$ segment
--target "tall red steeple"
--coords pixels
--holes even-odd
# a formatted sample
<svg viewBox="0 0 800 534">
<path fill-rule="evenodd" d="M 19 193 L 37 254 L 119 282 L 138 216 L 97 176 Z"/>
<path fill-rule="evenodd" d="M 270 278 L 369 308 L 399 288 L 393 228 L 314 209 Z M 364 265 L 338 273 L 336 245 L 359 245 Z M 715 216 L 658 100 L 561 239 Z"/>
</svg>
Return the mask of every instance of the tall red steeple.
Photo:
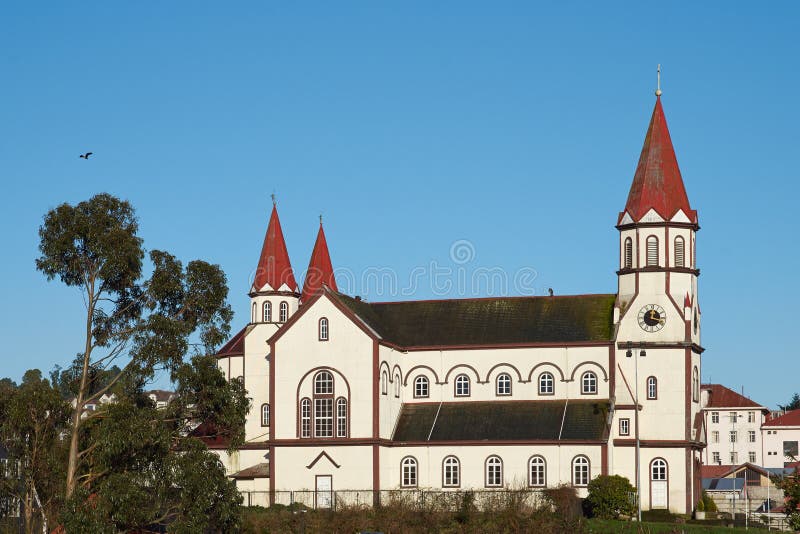
<svg viewBox="0 0 800 534">
<path fill-rule="evenodd" d="M 624 212 L 620 213 L 619 222 L 621 223 L 626 211 L 634 222 L 639 222 L 651 208 L 665 220 L 670 221 L 679 210 L 683 210 L 690 222 L 697 223 L 697 212 L 691 209 L 679 168 L 661 102 L 659 89 L 656 101 Z"/>
<path fill-rule="evenodd" d="M 334 291 L 338 291 L 335 279 L 322 223 L 322 218 L 320 215 L 320 225 L 317 237 L 307 271 L 302 292 L 301 301 L 306 302 L 321 289 L 324 284 Z"/>
<path fill-rule="evenodd" d="M 274 199 L 273 206 L 258 265 L 255 274 L 253 290 L 260 291 L 267 283 L 273 291 L 278 291 L 285 284 L 291 292 L 296 292 L 298 288 L 291 266 Z"/>
</svg>

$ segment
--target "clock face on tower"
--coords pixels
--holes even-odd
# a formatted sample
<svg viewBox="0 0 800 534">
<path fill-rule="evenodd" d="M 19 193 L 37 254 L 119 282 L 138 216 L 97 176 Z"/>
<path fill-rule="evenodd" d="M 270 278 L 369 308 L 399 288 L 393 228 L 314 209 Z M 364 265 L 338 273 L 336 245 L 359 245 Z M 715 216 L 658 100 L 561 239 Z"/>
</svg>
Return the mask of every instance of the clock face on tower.
<svg viewBox="0 0 800 534">
<path fill-rule="evenodd" d="M 655 332 L 660 330 L 664 327 L 666 320 L 665 310 L 661 306 L 654 304 L 648 304 L 642 307 L 638 315 L 638 323 L 642 329 L 648 332 Z"/>
</svg>

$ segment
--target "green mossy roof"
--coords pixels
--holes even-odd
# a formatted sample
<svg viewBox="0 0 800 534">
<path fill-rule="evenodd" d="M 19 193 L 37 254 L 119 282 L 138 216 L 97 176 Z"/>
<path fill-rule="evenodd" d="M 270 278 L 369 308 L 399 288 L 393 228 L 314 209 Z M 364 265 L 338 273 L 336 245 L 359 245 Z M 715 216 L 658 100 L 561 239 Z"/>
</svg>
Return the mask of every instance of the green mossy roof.
<svg viewBox="0 0 800 534">
<path fill-rule="evenodd" d="M 369 303 L 338 293 L 332 294 L 357 315 L 384 340 L 402 347 L 487 345 L 524 343 L 611 342 L 613 335 L 613 310 L 616 296 L 612 294 L 553 297 L 514 297 L 478 299 Z"/>
<path fill-rule="evenodd" d="M 404 403 L 392 440 L 401 442 L 416 441 L 499 440 L 590 440 L 603 441 L 607 439 L 606 424 L 608 409 L 608 399 L 585 401 L 514 401 L 458 402 L 438 403 Z"/>
</svg>

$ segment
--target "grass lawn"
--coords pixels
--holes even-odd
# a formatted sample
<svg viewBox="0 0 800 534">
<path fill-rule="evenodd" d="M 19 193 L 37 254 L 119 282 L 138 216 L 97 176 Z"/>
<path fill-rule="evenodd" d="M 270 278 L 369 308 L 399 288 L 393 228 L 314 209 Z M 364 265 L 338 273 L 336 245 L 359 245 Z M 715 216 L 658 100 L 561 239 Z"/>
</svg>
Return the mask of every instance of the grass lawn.
<svg viewBox="0 0 800 534">
<path fill-rule="evenodd" d="M 729 534 L 736 531 L 746 531 L 743 527 L 734 529 L 723 526 L 715 525 L 683 524 L 651 522 L 643 522 L 639 524 L 635 522 L 628 522 L 609 520 L 587 519 L 588 532 L 592 534 L 611 534 L 621 533 L 644 534 L 673 534 L 682 533 L 691 534 L 695 533 L 720 534 Z M 746 532 L 761 533 L 767 533 L 767 529 L 756 529 L 751 527 Z"/>
</svg>

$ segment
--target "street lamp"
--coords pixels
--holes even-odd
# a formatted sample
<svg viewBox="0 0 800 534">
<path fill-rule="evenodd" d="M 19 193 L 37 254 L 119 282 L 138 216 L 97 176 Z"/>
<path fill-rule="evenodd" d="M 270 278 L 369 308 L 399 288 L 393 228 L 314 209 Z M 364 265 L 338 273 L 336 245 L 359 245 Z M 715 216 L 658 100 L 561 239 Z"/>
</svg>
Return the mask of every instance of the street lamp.
<svg viewBox="0 0 800 534">
<path fill-rule="evenodd" d="M 639 383 L 638 376 L 638 359 L 634 358 L 635 364 L 635 469 L 637 500 L 637 521 L 641 524 L 641 511 L 640 470 L 640 450 L 639 427 L 639 408 L 638 387 Z M 628 343 L 628 348 L 626 353 L 626 357 L 631 358 L 633 357 L 632 343 Z M 640 357 L 646 357 L 646 351 L 642 348 L 639 354 Z"/>
</svg>

